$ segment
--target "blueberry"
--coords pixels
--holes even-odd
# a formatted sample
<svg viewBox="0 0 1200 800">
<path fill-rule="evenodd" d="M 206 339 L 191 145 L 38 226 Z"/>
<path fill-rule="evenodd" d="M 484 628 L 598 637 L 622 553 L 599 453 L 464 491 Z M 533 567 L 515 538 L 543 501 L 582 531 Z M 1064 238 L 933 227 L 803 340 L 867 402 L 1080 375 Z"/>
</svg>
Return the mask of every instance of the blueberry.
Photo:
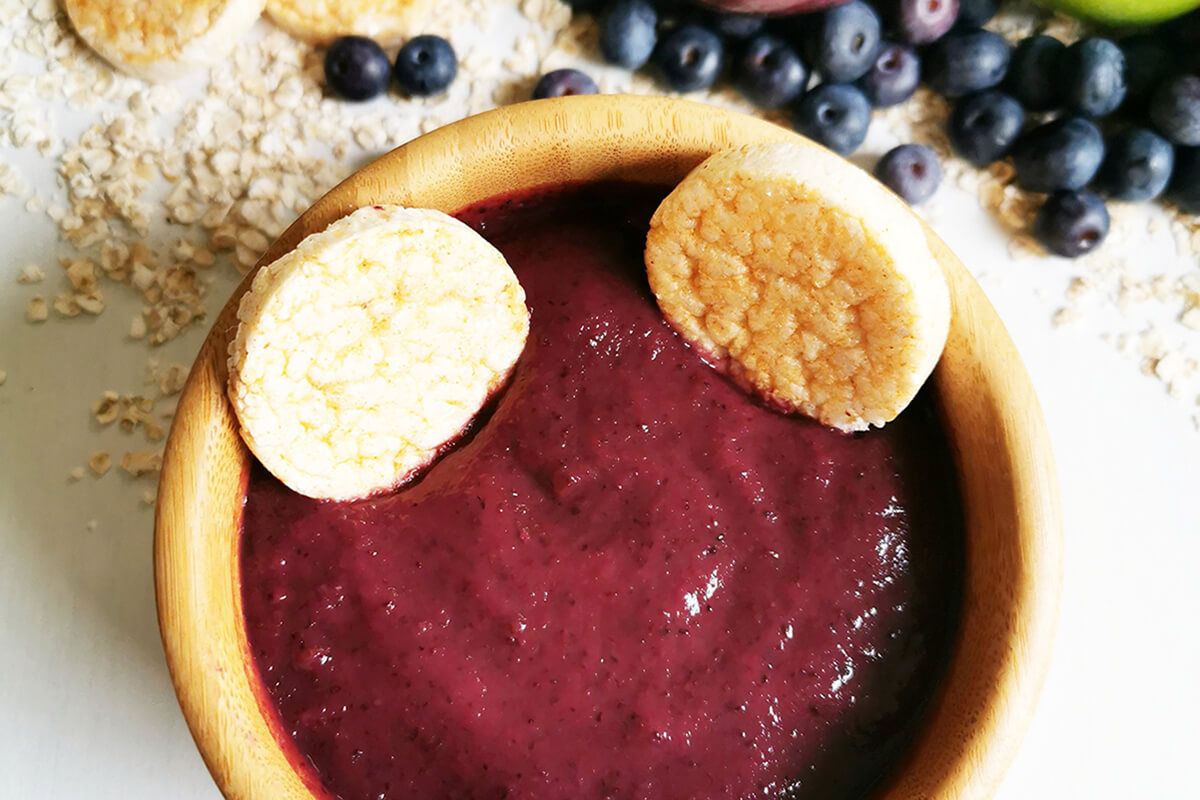
<svg viewBox="0 0 1200 800">
<path fill-rule="evenodd" d="M 1124 54 L 1116 44 L 1109 40 L 1101 38 L 1088 38 L 1078 41 L 1067 48 L 1061 59 L 1061 82 L 1064 104 L 1070 110 L 1097 118 L 1105 116 L 1115 110 L 1122 102 L 1126 93 Z"/>
<path fill-rule="evenodd" d="M 1131 128 L 1107 140 L 1106 155 L 1098 177 L 1098 182 L 1113 198 L 1130 201 L 1147 201 L 1159 196 L 1166 188 L 1174 165 L 1175 155 L 1171 144 L 1156 134 L 1143 128 Z"/>
<path fill-rule="evenodd" d="M 947 97 L 957 97 L 996 86 L 1005 76 L 1010 60 L 1009 44 L 999 35 L 985 30 L 971 30 L 952 33 L 942 38 L 929 49 L 925 62 L 927 80 L 932 88 Z"/>
<path fill-rule="evenodd" d="M 1058 107 L 1061 102 L 1061 82 L 1060 62 L 1067 48 L 1061 41 L 1049 36 L 1037 35 L 1021 40 L 1013 51 L 1005 86 L 1015 99 L 1030 111 L 1046 111 Z"/>
<path fill-rule="evenodd" d="M 412 96 L 431 96 L 445 91 L 456 76 L 458 68 L 456 54 L 448 41 L 436 35 L 421 35 L 409 40 L 398 52 L 395 64 L 395 76 L 401 87 Z"/>
<path fill-rule="evenodd" d="M 1173 71 L 1174 57 L 1171 50 L 1161 37 L 1151 34 L 1141 34 L 1121 41 L 1120 45 L 1125 55 L 1126 69 L 1126 105 L 1132 103 L 1141 107 L 1148 103 L 1153 90 Z"/>
<path fill-rule="evenodd" d="M 606 0 L 563 0 L 574 13 L 594 13 L 602 9 L 606 5 Z"/>
<path fill-rule="evenodd" d="M 880 21 L 875 11 L 862 0 L 852 1 L 825 11 L 807 29 L 806 45 L 809 61 L 827 83 L 837 84 L 856 80 L 870 68 L 880 41 Z"/>
<path fill-rule="evenodd" d="M 390 63 L 387 56 L 379 45 L 371 39 L 358 36 L 344 36 L 333 41 L 326 52 L 324 60 L 324 72 L 327 85 L 335 93 L 345 99 L 357 101 L 367 100 L 382 94 L 390 81 Z"/>
<path fill-rule="evenodd" d="M 1059 189 L 1078 190 L 1085 186 L 1096 174 L 1104 155 L 1104 141 L 1099 129 L 1090 121 L 1081 117 L 1068 117 L 1041 125 L 1019 139 L 1012 151 L 1017 180 L 1021 187 L 1029 191 L 1049 193 Z"/>
<path fill-rule="evenodd" d="M 912 48 L 899 44 L 884 42 L 881 46 L 871 67 L 858 81 L 858 85 L 874 107 L 885 107 L 895 105 L 910 98 L 919 84 L 921 70 L 919 58 Z"/>
<path fill-rule="evenodd" d="M 747 40 L 761 33 L 766 23 L 766 17 L 761 15 L 734 13 L 719 13 L 714 15 L 709 25 L 715 32 L 728 39 L 741 40 Z"/>
<path fill-rule="evenodd" d="M 576 69 L 565 68 L 548 72 L 539 79 L 533 90 L 532 97 L 538 99 L 567 96 L 597 94 L 599 90 L 597 85 L 591 77 Z"/>
<path fill-rule="evenodd" d="M 977 28 L 982 26 L 993 18 L 999 9 L 1000 0 L 959 0 L 958 25 L 962 28 Z"/>
<path fill-rule="evenodd" d="M 804 91 L 808 80 L 808 69 L 800 58 L 785 42 L 771 35 L 760 35 L 749 42 L 735 66 L 735 84 L 746 97 L 762 108 L 775 108 L 788 104 Z"/>
<path fill-rule="evenodd" d="M 1188 146 L 1200 146 L 1200 77 L 1193 75 L 1180 75 L 1162 84 L 1154 94 L 1150 107 L 1150 115 L 1153 122 L 1160 132 L 1176 143 Z"/>
<path fill-rule="evenodd" d="M 1103 200 L 1091 193 L 1074 191 L 1059 191 L 1050 196 L 1039 211 L 1034 224 L 1034 235 L 1049 252 L 1072 259 L 1094 250 L 1104 239 L 1109 230 L 1109 216 Z"/>
<path fill-rule="evenodd" d="M 1176 150 L 1176 160 L 1174 172 L 1167 195 L 1185 212 L 1200 215 L 1200 147 L 1183 147 Z"/>
<path fill-rule="evenodd" d="M 601 24 L 599 40 L 600 50 L 607 61 L 631 69 L 639 69 L 650 59 L 657 41 L 656 27 L 658 23 L 658 11 L 646 0 L 618 0 L 609 10 Z"/>
<path fill-rule="evenodd" d="M 899 39 L 910 44 L 921 45 L 936 41 L 950 31 L 957 19 L 959 11 L 959 0 L 898 0 L 894 13 L 894 27 Z"/>
<path fill-rule="evenodd" d="M 959 155 L 981 168 L 1005 156 L 1017 140 L 1024 124 L 1025 113 L 1020 103 L 1008 95 L 996 90 L 990 90 L 963 98 L 955 107 L 948 122 L 948 133 L 951 144 Z"/>
<path fill-rule="evenodd" d="M 860 146 L 865 139 L 870 120 L 870 105 L 862 91 L 852 85 L 832 84 L 823 84 L 805 95 L 797 105 L 793 114 L 793 124 L 797 131 L 840 154 L 848 155 Z"/>
<path fill-rule="evenodd" d="M 936 156 L 932 150 L 924 145 L 906 144 L 894 148 L 882 157 L 875 168 L 875 176 L 910 205 L 918 204 L 928 199 L 937 189 L 941 176 L 940 166 Z"/>
<path fill-rule="evenodd" d="M 659 44 L 652 58 L 672 90 L 680 92 L 687 92 L 710 87 L 715 83 L 721 71 L 724 54 L 721 38 L 706 28 L 693 24 L 685 24 L 669 33 Z"/>
</svg>

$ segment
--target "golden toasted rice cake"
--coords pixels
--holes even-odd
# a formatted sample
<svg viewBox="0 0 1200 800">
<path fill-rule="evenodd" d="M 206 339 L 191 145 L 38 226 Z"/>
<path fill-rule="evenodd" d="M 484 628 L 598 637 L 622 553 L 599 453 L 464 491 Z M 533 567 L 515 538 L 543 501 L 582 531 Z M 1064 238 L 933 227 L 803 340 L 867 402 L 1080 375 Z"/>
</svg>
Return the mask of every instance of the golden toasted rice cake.
<svg viewBox="0 0 1200 800">
<path fill-rule="evenodd" d="M 221 61 L 261 15 L 266 0 L 64 0 L 65 9 L 78 34 L 88 45 L 118 69 L 148 81 L 161 81 L 175 79 L 198 67 L 207 66 Z"/>
<path fill-rule="evenodd" d="M 268 0 L 266 4 L 267 15 L 275 24 L 295 37 L 316 44 L 325 44 L 341 36 L 354 34 L 371 38 L 385 46 L 401 43 L 406 38 L 424 32 L 421 28 L 431 19 L 432 0 Z"/>
<path fill-rule="evenodd" d="M 303 240 L 293 251 L 259 270 L 238 309 L 239 328 L 230 348 L 228 392 L 248 446 L 267 469 L 293 490 L 313 498 L 358 499 L 399 485 L 432 460 L 445 445 L 457 437 L 507 377 L 524 347 L 530 324 L 522 287 L 501 254 L 468 226 L 438 211 L 375 205 L 361 209 Z"/>
<path fill-rule="evenodd" d="M 716 153 L 688 175 L 662 203 L 652 219 L 645 254 L 650 284 L 665 316 L 682 335 L 733 376 L 769 400 L 846 432 L 884 425 L 906 407 L 935 367 L 947 337 L 950 309 L 947 283 L 928 247 L 922 226 L 904 203 L 864 173 L 832 153 L 798 143 L 772 143 Z"/>
</svg>

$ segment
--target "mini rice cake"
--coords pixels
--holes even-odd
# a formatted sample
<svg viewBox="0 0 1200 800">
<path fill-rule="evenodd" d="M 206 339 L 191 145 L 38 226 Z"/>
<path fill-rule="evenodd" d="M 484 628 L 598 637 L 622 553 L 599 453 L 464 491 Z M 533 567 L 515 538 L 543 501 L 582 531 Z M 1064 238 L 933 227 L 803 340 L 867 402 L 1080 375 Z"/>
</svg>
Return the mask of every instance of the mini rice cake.
<svg viewBox="0 0 1200 800">
<path fill-rule="evenodd" d="M 208 66 L 223 60 L 262 14 L 266 0 L 64 0 L 64 7 L 76 31 L 87 44 L 115 67 L 127 73 L 151 82 L 171 80 L 180 77 L 196 68 Z"/>
<path fill-rule="evenodd" d="M 357 499 L 395 488 L 413 476 L 463 431 L 487 400 L 503 385 L 523 349 L 530 325 L 524 292 L 502 255 L 468 226 L 438 211 L 390 206 L 364 207 L 303 240 L 294 250 L 259 270 L 239 306 L 237 335 L 230 346 L 228 391 L 246 443 L 270 472 L 293 490 L 310 497 L 339 500 Z"/>
<path fill-rule="evenodd" d="M 327 44 L 338 37 L 352 34 L 371 38 L 385 46 L 399 44 L 406 38 L 426 31 L 420 30 L 432 16 L 433 0 L 267 0 L 266 13 L 273 23 L 295 37 L 314 44 Z"/>
<path fill-rule="evenodd" d="M 715 154 L 686 176 L 657 209 L 648 234 L 645 255 L 650 285 L 666 318 L 689 341 L 734 378 L 773 403 L 804 414 L 845 432 L 886 424 L 908 405 L 936 365 L 946 340 L 950 316 L 949 292 L 942 270 L 928 248 L 923 227 L 901 201 L 861 171 L 832 153 L 798 143 L 774 143 L 744 147 Z"/>
</svg>

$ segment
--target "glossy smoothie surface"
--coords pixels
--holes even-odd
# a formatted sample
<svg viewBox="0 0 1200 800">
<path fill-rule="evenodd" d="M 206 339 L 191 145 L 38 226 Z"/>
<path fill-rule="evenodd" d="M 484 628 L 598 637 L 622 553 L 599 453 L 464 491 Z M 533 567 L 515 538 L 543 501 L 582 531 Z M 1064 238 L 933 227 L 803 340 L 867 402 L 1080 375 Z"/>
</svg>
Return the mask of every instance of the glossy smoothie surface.
<svg viewBox="0 0 1200 800">
<path fill-rule="evenodd" d="M 250 649 L 283 738 L 328 795 L 353 800 L 472 798 L 842 798 L 869 795 L 905 751 L 935 690 L 955 631 L 962 569 L 961 514 L 953 471 L 933 404 L 924 396 L 885 429 L 849 436 L 763 407 L 710 368 L 664 323 L 646 284 L 640 253 L 650 214 L 663 191 L 595 185 L 492 200 L 460 214 L 503 251 L 527 292 L 533 330 L 511 381 L 467 437 L 415 483 L 390 495 L 353 503 L 320 503 L 292 493 L 257 466 L 249 482 L 242 543 L 242 591 Z"/>
</svg>

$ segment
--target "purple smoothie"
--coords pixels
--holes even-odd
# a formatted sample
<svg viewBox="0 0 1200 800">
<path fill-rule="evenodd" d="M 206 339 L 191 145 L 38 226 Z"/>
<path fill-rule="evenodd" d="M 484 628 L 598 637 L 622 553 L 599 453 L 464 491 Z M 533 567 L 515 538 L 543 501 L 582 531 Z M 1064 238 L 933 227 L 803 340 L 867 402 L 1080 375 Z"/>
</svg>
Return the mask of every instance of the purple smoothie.
<svg viewBox="0 0 1200 800">
<path fill-rule="evenodd" d="M 762 407 L 698 359 L 663 320 L 646 285 L 641 250 L 650 214 L 664 191 L 611 185 L 556 190 L 488 202 L 461 214 L 503 251 L 527 291 L 533 328 L 512 380 L 465 439 L 413 484 L 388 496 L 352 503 L 320 503 L 292 493 L 257 466 L 250 479 L 242 527 L 241 580 L 250 650 L 283 737 L 309 777 L 343 800 L 478 798 L 553 800 L 604 798 L 835 798 L 868 796 L 904 754 L 941 675 L 956 630 L 962 570 L 962 518 L 953 468 L 933 403 L 924 395 L 886 429 L 848 436 Z"/>
</svg>

